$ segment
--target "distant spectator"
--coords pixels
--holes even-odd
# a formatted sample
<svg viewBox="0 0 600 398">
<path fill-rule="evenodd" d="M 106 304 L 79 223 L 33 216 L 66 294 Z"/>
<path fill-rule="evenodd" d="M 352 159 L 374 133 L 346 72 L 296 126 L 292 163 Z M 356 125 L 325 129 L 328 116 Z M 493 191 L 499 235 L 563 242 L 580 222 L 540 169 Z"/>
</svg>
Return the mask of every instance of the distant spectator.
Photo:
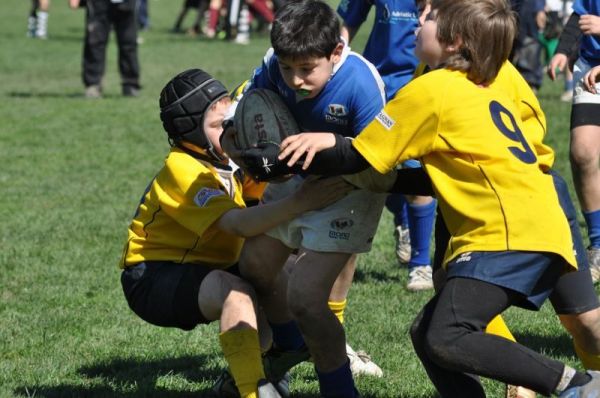
<svg viewBox="0 0 600 398">
<path fill-rule="evenodd" d="M 136 7 L 135 0 L 88 0 L 84 3 L 79 0 L 70 0 L 70 4 L 73 8 L 81 6 L 86 8 L 86 28 L 84 45 L 82 78 L 85 85 L 85 97 L 90 98 L 102 98 L 102 80 L 105 70 L 106 48 L 111 27 L 114 27 L 118 46 L 118 62 L 122 85 L 122 95 L 127 96 L 138 96 L 140 88 L 139 80 L 140 72 L 137 50 L 137 34 Z"/>
</svg>

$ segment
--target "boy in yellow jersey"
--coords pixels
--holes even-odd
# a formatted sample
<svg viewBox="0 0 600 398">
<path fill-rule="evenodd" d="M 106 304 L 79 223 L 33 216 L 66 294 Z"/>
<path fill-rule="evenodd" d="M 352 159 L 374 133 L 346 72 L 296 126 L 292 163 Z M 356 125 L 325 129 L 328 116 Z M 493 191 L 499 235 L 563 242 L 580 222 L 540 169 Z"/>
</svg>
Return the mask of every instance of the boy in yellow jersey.
<svg viewBox="0 0 600 398">
<path fill-rule="evenodd" d="M 143 195 L 128 231 L 128 236 L 120 266 L 123 270 L 121 278 L 123 289 L 130 308 L 144 320 L 154 325 L 191 330 L 198 325 L 218 320 L 220 324 L 220 343 L 241 397 L 281 397 L 274 386 L 265 380 L 259 342 L 255 292 L 251 285 L 239 277 L 237 262 L 245 238 L 265 232 L 280 223 L 338 200 L 348 191 L 347 184 L 337 179 L 307 181 L 297 193 L 266 205 L 246 207 L 247 199 L 256 200 L 263 190 L 244 177 L 222 152 L 219 141 L 222 131 L 222 122 L 231 102 L 223 85 L 201 69 L 192 69 L 179 74 L 166 85 L 160 95 L 161 119 L 172 147 L 162 168 L 150 183 Z"/>
<path fill-rule="evenodd" d="M 327 174 L 357 172 L 369 164 L 383 174 L 408 157 L 419 158 L 430 178 L 451 237 L 444 260 L 449 279 L 441 290 L 424 308 L 411 329 L 415 349 L 441 396 L 485 397 L 485 393 L 475 375 L 481 375 L 515 385 L 521 385 L 547 395 L 554 393 L 561 397 L 585 397 L 600 393 L 600 376 L 594 372 L 583 374 L 561 363 L 538 354 L 516 343 L 485 333 L 485 328 L 494 317 L 512 305 L 536 309 L 549 296 L 562 273 L 577 268 L 568 224 L 559 203 L 552 176 L 543 172 L 532 142 L 523 135 L 524 125 L 518 116 L 520 111 L 508 94 L 490 86 L 509 54 L 516 28 L 513 14 L 504 0 L 442 0 L 419 31 L 416 50 L 421 60 L 437 69 L 410 83 L 384 109 L 375 120 L 352 142 L 327 134 L 308 134 L 291 137 L 282 144 L 281 159 L 290 155 L 289 164 L 306 155 L 305 168 L 317 152 L 332 147 L 326 154 L 335 160 Z"/>
<path fill-rule="evenodd" d="M 525 80 L 510 62 L 505 62 L 491 85 L 509 95 L 518 106 L 520 118 L 523 124 L 523 133 L 536 153 L 541 170 L 552 175 L 561 206 L 569 222 L 578 266 L 578 272 L 563 275 L 555 287 L 550 300 L 562 324 L 572 336 L 575 349 L 582 363 L 587 369 L 600 370 L 600 303 L 594 289 L 586 252 L 576 216 L 576 211 L 570 197 L 566 183 L 556 172 L 551 170 L 554 160 L 554 151 L 542 142 L 546 133 L 546 119 L 538 100 Z M 446 247 L 449 236 L 441 236 L 448 233 L 440 216 L 436 226 L 436 254 L 434 258 L 434 269 L 440 270 L 444 252 L 441 248 Z M 499 317 L 489 324 L 486 331 L 514 340 L 510 332 Z M 429 13 L 430 7 L 426 4 L 422 19 Z"/>
</svg>

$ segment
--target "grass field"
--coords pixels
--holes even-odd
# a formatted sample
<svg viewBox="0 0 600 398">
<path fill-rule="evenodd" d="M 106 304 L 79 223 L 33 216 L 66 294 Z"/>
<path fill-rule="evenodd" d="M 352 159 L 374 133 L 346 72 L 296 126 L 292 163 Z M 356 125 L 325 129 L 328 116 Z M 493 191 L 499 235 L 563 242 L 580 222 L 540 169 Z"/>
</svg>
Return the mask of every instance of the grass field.
<svg viewBox="0 0 600 398">
<path fill-rule="evenodd" d="M 80 74 L 84 13 L 67 9 L 66 2 L 55 0 L 50 13 L 49 41 L 26 39 L 25 33 L 29 2 L 22 0 L 3 0 L 0 6 L 0 240 L 0 397 L 198 397 L 210 386 L 225 364 L 219 354 L 216 325 L 200 327 L 190 333 L 153 327 L 138 319 L 128 308 L 121 292 L 117 265 L 130 217 L 145 186 L 161 165 L 168 147 L 158 116 L 158 93 L 171 76 L 189 67 L 202 67 L 231 87 L 248 77 L 268 46 L 268 37 L 254 37 L 249 46 L 172 35 L 168 33 L 182 0 L 150 0 L 152 31 L 142 33 L 145 41 L 140 48 L 143 90 L 139 99 L 122 99 L 116 67 L 116 45 L 111 41 L 104 84 L 106 96 L 103 100 L 84 100 Z M 412 319 L 431 293 L 409 293 L 405 288 L 407 271 L 396 266 L 393 251 L 392 223 L 385 213 L 372 253 L 362 257 L 347 309 L 347 335 L 354 348 L 367 350 L 384 370 L 385 379 L 361 378 L 356 382 L 364 397 L 432 397 L 435 393 L 411 348 L 407 331 Z M 518 340 L 557 359 L 579 366 L 569 340 L 549 306 L 538 313 L 511 310 L 505 315 Z M 539 94 L 549 120 L 549 142 L 557 151 L 556 168 L 570 181 L 567 153 L 569 106 L 557 100 L 561 86 L 547 82 Z M 311 365 L 305 364 L 294 370 L 292 388 L 296 397 L 318 396 L 317 382 Z M 499 383 L 485 382 L 490 397 L 501 397 L 503 388 Z M 365 28 L 353 46 L 360 51 L 365 41 Z"/>
</svg>

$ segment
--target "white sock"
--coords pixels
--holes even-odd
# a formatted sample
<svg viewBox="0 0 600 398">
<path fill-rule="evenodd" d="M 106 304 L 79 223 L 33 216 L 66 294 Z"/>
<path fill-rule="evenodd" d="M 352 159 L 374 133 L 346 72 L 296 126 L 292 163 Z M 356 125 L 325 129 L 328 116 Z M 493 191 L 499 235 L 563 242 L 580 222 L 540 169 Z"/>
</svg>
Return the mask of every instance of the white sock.
<svg viewBox="0 0 600 398">
<path fill-rule="evenodd" d="M 37 23 L 36 36 L 39 37 L 43 38 L 47 37 L 47 28 L 48 16 L 48 12 L 44 11 L 38 11 L 37 14 Z"/>
<path fill-rule="evenodd" d="M 565 364 L 561 378 L 555 390 L 558 396 L 559 395 L 560 395 L 568 386 L 574 376 L 576 372 L 574 369 L 566 365 Z"/>
</svg>

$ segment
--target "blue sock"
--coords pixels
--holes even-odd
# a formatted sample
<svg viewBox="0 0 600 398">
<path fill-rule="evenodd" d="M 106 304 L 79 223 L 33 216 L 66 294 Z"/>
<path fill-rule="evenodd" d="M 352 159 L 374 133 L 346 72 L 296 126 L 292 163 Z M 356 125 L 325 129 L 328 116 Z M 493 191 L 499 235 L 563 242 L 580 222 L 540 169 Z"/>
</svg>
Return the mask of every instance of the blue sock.
<svg viewBox="0 0 600 398">
<path fill-rule="evenodd" d="M 567 91 L 572 91 L 574 87 L 574 83 L 572 79 L 570 80 L 565 80 L 564 90 Z"/>
<path fill-rule="evenodd" d="M 291 322 L 277 324 L 269 322 L 272 332 L 273 338 L 273 342 L 279 349 L 292 351 L 298 350 L 305 346 L 305 342 L 298 326 L 295 321 L 289 321 Z"/>
<path fill-rule="evenodd" d="M 416 266 L 431 265 L 430 254 L 430 244 L 435 215 L 435 210 L 438 202 L 434 199 L 431 203 L 424 205 L 408 205 L 409 228 L 411 243 L 411 257 L 409 265 L 409 269 Z"/>
<path fill-rule="evenodd" d="M 350 364 L 348 360 L 346 363 L 336 370 L 330 372 L 324 373 L 315 368 L 319 382 L 321 396 L 325 398 L 349 398 L 358 397 L 358 393 L 355 387 L 354 382 L 350 368 Z"/>
<path fill-rule="evenodd" d="M 403 229 L 407 229 L 409 228 L 408 209 L 408 203 L 404 197 L 403 195 L 402 198 L 402 206 L 401 211 L 399 217 L 399 224 L 395 224 L 397 225 L 401 225 Z"/>
<path fill-rule="evenodd" d="M 407 207 L 407 203 L 404 195 L 400 194 L 390 194 L 386 200 L 386 206 L 389 211 L 393 214 L 394 218 L 394 225 L 397 226 L 401 225 L 404 228 L 408 228 Z"/>
<path fill-rule="evenodd" d="M 588 234 L 590 242 L 590 247 L 600 248 L 600 209 L 592 212 L 582 212 L 588 229 Z"/>
</svg>

